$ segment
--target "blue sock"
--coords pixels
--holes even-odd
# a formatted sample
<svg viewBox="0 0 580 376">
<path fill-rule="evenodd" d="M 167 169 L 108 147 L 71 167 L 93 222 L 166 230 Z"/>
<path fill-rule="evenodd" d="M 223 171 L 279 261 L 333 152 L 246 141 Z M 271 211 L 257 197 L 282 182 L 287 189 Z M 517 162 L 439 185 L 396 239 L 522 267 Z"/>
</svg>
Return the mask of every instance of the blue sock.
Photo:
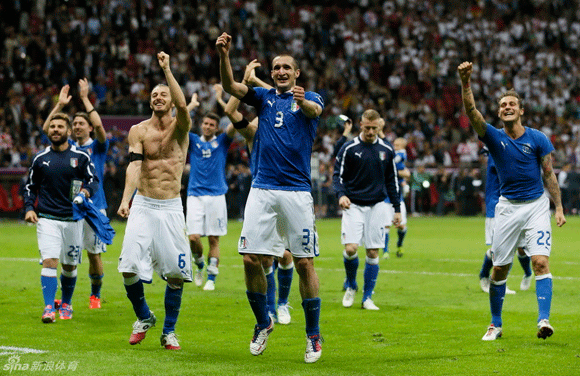
<svg viewBox="0 0 580 376">
<path fill-rule="evenodd" d="M 492 280 L 490 285 L 489 296 L 490 303 L 490 307 L 492 318 L 491 323 L 496 327 L 502 327 L 502 308 L 505 295 L 506 287 L 506 280 L 500 282 L 501 284 L 497 284 Z"/>
<path fill-rule="evenodd" d="M 530 261 L 530 257 L 526 255 L 522 256 L 518 254 L 518 260 L 524 271 L 526 277 L 528 277 L 532 275 L 531 265 Z"/>
<path fill-rule="evenodd" d="M 104 276 L 104 274 L 100 275 L 93 274 L 95 275 L 89 275 L 89 276 L 91 280 L 91 295 L 100 298 L 100 293 L 102 285 L 102 279 Z"/>
<path fill-rule="evenodd" d="M 144 320 L 150 317 L 150 310 L 146 302 L 144 294 L 143 282 L 136 277 L 134 277 L 138 279 L 135 283 L 128 285 L 126 284 L 124 285 L 127 293 L 127 296 L 131 302 L 133 306 L 134 311 L 139 320 Z"/>
<path fill-rule="evenodd" d="M 165 297 L 165 317 L 163 330 L 163 334 L 174 332 L 176 323 L 179 313 L 182 299 L 183 287 L 177 288 L 173 288 L 168 285 L 166 286 Z"/>
<path fill-rule="evenodd" d="M 267 310 L 266 295 L 256 292 L 252 292 L 246 291 L 247 297 L 254 314 L 256 318 L 257 324 L 260 329 L 266 328 L 270 323 L 270 319 Z"/>
<path fill-rule="evenodd" d="M 60 278 L 61 284 L 62 300 L 62 304 L 71 304 L 72 298 L 76 284 L 77 277 L 76 276 L 76 269 L 72 272 L 62 271 Z M 66 276 L 65 273 L 69 274 L 69 276 Z"/>
<path fill-rule="evenodd" d="M 215 282 L 216 278 L 216 275 L 214 274 L 208 274 L 207 278 L 208 282 L 210 280 Z"/>
<path fill-rule="evenodd" d="M 43 295 L 45 306 L 49 305 L 54 308 L 54 302 L 56 294 L 57 288 L 57 279 L 56 277 L 57 273 L 56 269 L 52 268 L 43 268 L 41 271 L 41 283 Z"/>
<path fill-rule="evenodd" d="M 404 239 L 406 235 L 407 231 L 407 228 L 403 229 L 398 229 L 398 236 L 397 247 L 402 247 L 403 245 Z"/>
<path fill-rule="evenodd" d="M 493 263 L 491 258 L 490 257 L 487 250 L 484 256 L 484 260 L 480 271 L 479 276 L 480 279 L 485 278 L 489 278 L 490 276 L 490 272 L 493 266 Z"/>
<path fill-rule="evenodd" d="M 269 267 L 269 272 L 266 276 L 267 284 L 268 284 L 266 296 L 267 306 L 267 311 L 275 314 L 276 310 L 276 283 L 274 275 L 273 268 Z"/>
<path fill-rule="evenodd" d="M 552 294 L 553 283 L 551 274 L 548 274 L 540 276 L 541 280 L 536 277 L 536 293 L 538 304 L 539 314 L 538 318 L 538 322 L 543 319 L 549 319 L 551 306 Z"/>
<path fill-rule="evenodd" d="M 286 269 L 278 268 L 277 276 L 278 282 L 278 305 L 287 304 L 293 278 L 293 274 L 294 268 L 293 267 Z"/>
<path fill-rule="evenodd" d="M 307 336 L 320 335 L 319 323 L 321 300 L 318 296 L 317 298 L 304 299 L 302 302 L 303 309 L 304 309 L 306 325 L 306 332 Z"/>
<path fill-rule="evenodd" d="M 359 266 L 359 261 L 357 253 L 349 259 L 345 251 L 343 254 L 344 256 L 344 263 L 346 274 L 348 286 L 353 289 L 358 290 L 356 279 L 358 266 Z"/>
<path fill-rule="evenodd" d="M 362 301 L 364 302 L 367 298 L 371 298 L 373 293 L 374 287 L 375 287 L 379 270 L 379 264 L 378 266 L 379 258 L 372 259 L 367 256 L 365 264 L 364 275 L 364 284 Z"/>
<path fill-rule="evenodd" d="M 389 229 L 386 229 L 385 234 L 385 245 L 383 251 L 383 253 L 389 253 L 388 247 L 389 239 Z"/>
</svg>

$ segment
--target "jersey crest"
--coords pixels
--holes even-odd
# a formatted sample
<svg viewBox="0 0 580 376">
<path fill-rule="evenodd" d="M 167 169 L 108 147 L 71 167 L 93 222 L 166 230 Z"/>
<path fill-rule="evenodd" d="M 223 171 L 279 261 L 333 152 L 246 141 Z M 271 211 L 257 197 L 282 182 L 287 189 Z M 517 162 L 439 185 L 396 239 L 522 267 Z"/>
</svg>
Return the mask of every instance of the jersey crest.
<svg viewBox="0 0 580 376">
<path fill-rule="evenodd" d="M 298 105 L 295 100 L 293 100 L 291 106 L 291 111 L 295 112 L 299 110 L 301 108 Z"/>
<path fill-rule="evenodd" d="M 76 168 L 78 165 L 78 158 L 70 158 L 70 166 L 74 168 Z"/>
<path fill-rule="evenodd" d="M 386 152 L 384 151 L 379 151 L 379 157 L 381 161 L 384 161 L 386 158 Z"/>
</svg>

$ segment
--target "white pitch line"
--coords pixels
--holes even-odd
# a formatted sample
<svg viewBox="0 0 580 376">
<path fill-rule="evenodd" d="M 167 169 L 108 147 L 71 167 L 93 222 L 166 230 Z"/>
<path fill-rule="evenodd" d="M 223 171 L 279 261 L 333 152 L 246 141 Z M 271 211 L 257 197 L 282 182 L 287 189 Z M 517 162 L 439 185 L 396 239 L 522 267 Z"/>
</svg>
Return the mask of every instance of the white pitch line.
<svg viewBox="0 0 580 376">
<path fill-rule="evenodd" d="M 459 277 L 467 277 L 472 278 L 478 274 L 476 273 L 455 273 L 441 272 L 419 271 L 412 271 L 390 270 L 382 269 L 378 272 L 388 274 L 408 274 L 419 275 L 436 276 Z M 39 258 L 12 258 L 0 257 L 0 261 L 17 261 L 34 262 L 38 263 Z M 436 262 L 479 262 L 478 260 L 458 259 L 440 259 L 432 261 Z M 566 280 L 575 281 L 580 280 L 580 277 L 553 276 L 553 279 L 558 280 Z M 344 272 L 344 269 L 333 269 L 316 267 L 315 270 L 323 270 L 327 271 Z M 234 264 L 228 267 L 243 268 L 243 264 Z M 102 261 L 106 264 L 116 264 L 116 262 L 110 261 Z"/>
<path fill-rule="evenodd" d="M 30 353 L 39 354 L 46 353 L 47 351 L 28 348 L 15 347 L 11 346 L 0 346 L 0 355 L 7 355 L 22 354 L 26 354 Z M 6 351 L 1 351 L 2 350 L 8 350 Z"/>
</svg>

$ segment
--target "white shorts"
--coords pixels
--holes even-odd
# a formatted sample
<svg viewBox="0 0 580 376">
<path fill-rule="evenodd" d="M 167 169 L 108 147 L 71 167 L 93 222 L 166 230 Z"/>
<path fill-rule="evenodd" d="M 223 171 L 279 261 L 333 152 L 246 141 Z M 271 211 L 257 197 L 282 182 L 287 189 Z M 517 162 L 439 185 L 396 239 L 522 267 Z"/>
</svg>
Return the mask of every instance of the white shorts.
<svg viewBox="0 0 580 376">
<path fill-rule="evenodd" d="M 495 222 L 495 218 L 493 217 L 486 217 L 485 226 L 485 234 L 486 244 L 487 246 L 491 246 L 493 241 L 494 228 Z M 523 247 L 525 247 L 525 239 L 521 238 L 517 245 L 518 248 Z"/>
<path fill-rule="evenodd" d="M 395 213 L 393 205 L 390 203 L 385 203 L 387 206 L 387 216 L 386 223 L 388 227 L 392 226 L 393 221 L 394 219 L 394 215 Z M 407 221 L 407 213 L 406 206 L 404 201 L 401 201 L 400 205 L 401 221 L 401 225 L 406 225 Z"/>
<path fill-rule="evenodd" d="M 63 221 L 45 218 L 40 217 L 37 226 L 37 234 L 39 250 L 42 260 L 49 259 L 59 259 L 62 264 L 67 265 L 76 265 L 81 262 L 81 253 L 83 221 Z"/>
<path fill-rule="evenodd" d="M 118 268 L 119 272 L 136 273 L 141 280 L 148 282 L 152 280 L 153 269 L 164 279 L 171 278 L 178 278 L 188 282 L 192 281 L 191 253 L 188 239 L 186 235 L 182 203 L 180 198 L 165 200 L 157 200 L 136 194 L 133 201 L 125 232 Z"/>
<path fill-rule="evenodd" d="M 262 254 L 280 257 L 284 255 L 285 242 L 293 256 L 299 258 L 319 256 L 318 239 L 315 227 L 314 219 L 313 200 L 310 192 L 300 191 L 269 190 L 256 188 L 251 188 L 246 203 L 243 226 L 238 246 L 238 253 Z"/>
<path fill-rule="evenodd" d="M 86 220 L 82 220 L 83 224 L 83 244 L 82 248 L 87 250 L 88 253 L 94 254 L 98 254 L 106 252 L 106 244 L 102 242 L 91 227 Z M 106 211 L 102 208 L 101 212 L 106 215 Z"/>
<path fill-rule="evenodd" d="M 372 206 L 361 206 L 351 203 L 350 208 L 343 211 L 341 224 L 342 244 L 356 244 L 360 245 L 364 244 L 367 249 L 374 249 L 383 248 L 385 243 L 385 226 L 387 222 L 388 209 L 386 202 L 379 202 Z"/>
<path fill-rule="evenodd" d="M 501 195 L 495 210 L 495 221 L 491 251 L 494 266 L 499 266 L 511 264 L 517 247 L 525 247 L 525 253 L 529 256 L 539 255 L 550 256 L 552 239 L 549 205 L 549 198 L 544 194 L 534 201 L 516 202 L 505 198 Z"/>
<path fill-rule="evenodd" d="M 202 236 L 222 236 L 227 234 L 227 208 L 225 194 L 218 196 L 187 196 L 187 214 L 186 219 L 187 231 L 187 235 L 198 234 Z"/>
</svg>

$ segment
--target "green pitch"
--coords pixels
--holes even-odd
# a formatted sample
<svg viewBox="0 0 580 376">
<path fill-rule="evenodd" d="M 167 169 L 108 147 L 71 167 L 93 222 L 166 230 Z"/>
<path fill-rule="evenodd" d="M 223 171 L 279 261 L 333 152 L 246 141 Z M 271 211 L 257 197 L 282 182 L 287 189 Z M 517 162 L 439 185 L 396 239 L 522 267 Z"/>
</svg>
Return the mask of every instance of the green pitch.
<svg viewBox="0 0 580 376">
<path fill-rule="evenodd" d="M 263 356 L 254 357 L 248 352 L 254 321 L 245 293 L 242 262 L 236 247 L 241 227 L 240 222 L 230 222 L 227 236 L 222 238 L 220 271 L 214 292 L 206 292 L 192 284 L 186 285 L 181 312 L 176 328 L 182 351 L 167 351 L 160 347 L 159 340 L 164 316 L 163 299 L 165 284 L 158 278 L 145 287 L 146 299 L 159 320 L 140 345 L 130 346 L 128 340 L 135 317 L 116 268 L 125 226 L 116 222 L 117 238 L 104 256 L 105 272 L 102 310 L 88 310 L 90 287 L 86 254 L 81 265 L 73 302 L 74 316 L 73 320 L 46 324 L 40 321 L 43 308 L 35 227 L 15 222 L 0 222 L 0 309 L 0 375 L 11 374 L 146 375 L 487 375 L 580 375 L 579 281 L 580 253 L 579 217 L 569 217 L 565 228 L 554 228 L 551 269 L 555 279 L 551 321 L 556 333 L 547 340 L 536 339 L 537 306 L 533 282 L 530 291 L 520 292 L 519 285 L 523 273 L 518 263 L 514 266 L 507 286 L 519 292 L 504 298 L 504 337 L 491 343 L 480 341 L 490 320 L 488 296 L 480 290 L 477 276 L 484 254 L 484 218 L 410 218 L 404 257 L 382 260 L 374 300 L 381 311 L 360 310 L 360 290 L 352 308 L 346 309 L 341 305 L 344 274 L 340 241 L 340 222 L 336 220 L 317 221 L 321 255 L 315 262 L 320 281 L 320 294 L 322 299 L 321 330 L 325 340 L 321 361 L 310 365 L 302 363 L 305 344 L 304 320 L 296 273 L 290 298 L 292 322 L 289 326 L 276 325 Z M 362 288 L 364 250 L 360 249 L 361 264 L 357 283 Z M 391 236 L 391 251 L 395 250 L 395 231 Z M 26 349 L 46 351 L 42 353 L 23 353 Z"/>
</svg>

